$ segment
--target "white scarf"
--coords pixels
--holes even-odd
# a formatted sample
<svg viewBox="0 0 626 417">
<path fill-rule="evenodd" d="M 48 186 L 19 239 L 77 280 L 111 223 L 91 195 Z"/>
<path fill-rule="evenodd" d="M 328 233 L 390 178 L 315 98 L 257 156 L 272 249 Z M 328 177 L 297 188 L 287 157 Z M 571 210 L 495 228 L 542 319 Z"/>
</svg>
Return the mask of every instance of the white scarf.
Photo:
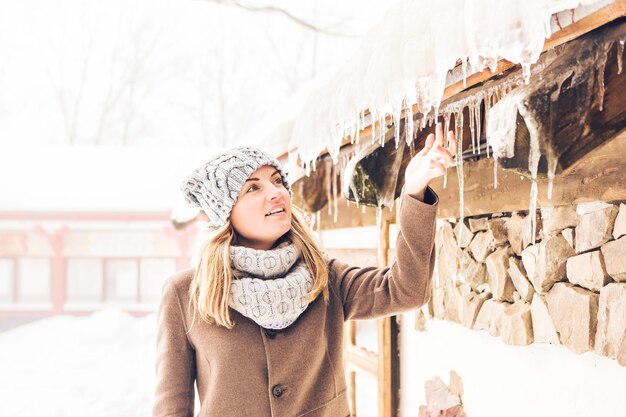
<svg viewBox="0 0 626 417">
<path fill-rule="evenodd" d="M 313 279 L 298 250 L 293 243 L 286 241 L 273 249 L 267 250 L 259 250 L 238 246 L 231 246 L 231 264 L 234 274 L 234 279 L 230 288 L 229 306 L 245 316 L 251 319 L 264 328 L 271 329 L 283 329 L 292 324 L 306 309 L 309 303 L 308 299 L 313 285 Z"/>
</svg>

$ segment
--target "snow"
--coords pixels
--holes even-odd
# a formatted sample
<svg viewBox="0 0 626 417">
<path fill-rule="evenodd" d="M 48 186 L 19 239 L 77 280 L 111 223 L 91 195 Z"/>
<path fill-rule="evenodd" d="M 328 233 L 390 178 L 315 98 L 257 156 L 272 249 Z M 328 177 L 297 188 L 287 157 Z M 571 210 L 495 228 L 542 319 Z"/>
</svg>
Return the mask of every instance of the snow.
<svg viewBox="0 0 626 417">
<path fill-rule="evenodd" d="M 184 211 L 186 203 L 180 191 L 180 184 L 189 173 L 220 149 L 214 147 L 164 146 L 52 146 L 48 145 L 35 148 L 28 146 L 4 147 L 0 153 L 0 178 L 13 179 L 0 181 L 0 211 L 151 211 L 170 211 L 175 205 Z"/>
<path fill-rule="evenodd" d="M 467 2 L 462 0 L 417 1 L 403 0 L 395 4 L 380 23 L 371 30 L 360 49 L 335 76 L 332 80 L 310 97 L 295 122 L 290 144 L 292 159 L 298 156 L 306 163 L 311 163 L 325 148 L 336 159 L 343 138 L 358 130 L 362 110 L 368 109 L 370 113 L 374 140 L 384 137 L 385 117 L 392 116 L 397 130 L 403 110 L 415 104 L 422 115 L 423 127 L 426 123 L 426 115 L 433 110 L 437 111 L 444 91 L 448 72 L 460 58 L 466 71 L 476 72 L 488 67 L 494 70 L 499 58 L 524 65 L 527 80 L 531 64 L 536 62 L 542 50 L 545 40 L 552 32 L 551 16 L 561 11 L 599 2 L 592 0 L 535 0 L 524 2 L 504 2 L 496 0 L 484 0 Z"/>
<path fill-rule="evenodd" d="M 84 317 L 58 316 L 37 321 L 0 334 L 0 390 L 2 397 L 0 404 L 0 416 L 22 417 L 130 417 L 149 416 L 151 412 L 155 377 L 154 372 L 156 342 L 156 319 L 154 314 L 139 318 L 135 318 L 121 311 L 109 309 Z"/>
<path fill-rule="evenodd" d="M 439 320 L 428 320 L 425 333 L 414 331 L 415 313 L 410 313 L 402 315 L 401 326 L 401 416 L 417 416 L 418 405 L 426 403 L 424 389 L 425 382 L 439 376 L 445 380 L 453 369 L 462 379 L 464 391 L 463 402 L 467 416 L 492 417 L 564 416 L 573 417 L 601 416 L 606 417 L 623 417 L 626 406 L 626 398 L 623 394 L 623 383 L 626 379 L 626 367 L 620 366 L 617 362 L 590 352 L 578 355 L 561 346 L 545 344 L 532 344 L 528 346 L 507 346 L 498 338 L 489 336 L 486 332 L 470 330 L 458 324 Z"/>
</svg>

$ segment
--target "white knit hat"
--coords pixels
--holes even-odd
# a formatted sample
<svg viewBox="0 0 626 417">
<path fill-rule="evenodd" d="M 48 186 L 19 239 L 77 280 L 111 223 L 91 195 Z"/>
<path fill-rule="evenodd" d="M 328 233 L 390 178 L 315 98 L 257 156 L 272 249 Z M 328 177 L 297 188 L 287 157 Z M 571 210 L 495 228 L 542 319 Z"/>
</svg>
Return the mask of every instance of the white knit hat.
<svg viewBox="0 0 626 417">
<path fill-rule="evenodd" d="M 220 227 L 226 224 L 232 209 L 243 186 L 248 177 L 261 166 L 272 165 L 280 172 L 284 185 L 291 195 L 291 190 L 286 175 L 277 159 L 272 157 L 261 149 L 249 147 L 236 147 L 215 156 L 191 173 L 181 184 L 181 189 L 187 202 L 203 210 L 209 218 L 209 227 Z"/>
</svg>

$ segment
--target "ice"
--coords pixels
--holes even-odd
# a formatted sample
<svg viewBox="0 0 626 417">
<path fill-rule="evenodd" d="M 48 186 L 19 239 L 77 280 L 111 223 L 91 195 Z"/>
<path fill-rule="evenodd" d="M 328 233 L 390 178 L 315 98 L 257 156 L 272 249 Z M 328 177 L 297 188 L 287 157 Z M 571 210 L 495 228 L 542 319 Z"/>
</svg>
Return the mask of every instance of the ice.
<svg viewBox="0 0 626 417">
<path fill-rule="evenodd" d="M 606 54 L 601 54 L 599 58 L 598 65 L 597 76 L 599 103 L 599 110 L 603 112 L 603 106 L 605 90 L 604 75 L 605 70 L 605 66 L 607 58 Z"/>
<path fill-rule="evenodd" d="M 522 66 L 524 81 L 526 85 L 530 84 L 530 79 L 531 73 L 530 68 L 531 64 L 529 63 L 522 63 L 521 66 Z"/>
<path fill-rule="evenodd" d="M 618 43 L 617 50 L 617 74 L 621 74 L 622 72 L 623 61 L 624 45 L 624 40 L 620 40 Z"/>
<path fill-rule="evenodd" d="M 460 58 L 464 70 L 479 71 L 487 67 L 495 71 L 499 58 L 518 64 L 524 64 L 524 72 L 528 80 L 530 66 L 536 62 L 542 50 L 549 26 L 550 18 L 553 13 L 597 2 L 589 0 L 531 0 L 523 2 L 505 2 L 497 0 L 426 0 L 422 1 L 402 0 L 392 7 L 385 17 L 363 40 L 363 46 L 329 82 L 310 96 L 295 121 L 289 148 L 298 148 L 295 156 L 304 161 L 315 159 L 323 149 L 337 150 L 343 138 L 343 130 L 335 127 L 346 125 L 357 126 L 355 109 L 369 109 L 372 115 L 372 123 L 383 120 L 381 126 L 372 129 L 373 141 L 384 138 L 384 115 L 392 115 L 396 124 L 402 108 L 416 107 L 423 116 L 439 105 L 446 85 L 446 76 Z M 423 128 L 428 121 L 426 116 L 421 118 Z M 485 98 L 486 107 L 492 104 Z"/>
</svg>

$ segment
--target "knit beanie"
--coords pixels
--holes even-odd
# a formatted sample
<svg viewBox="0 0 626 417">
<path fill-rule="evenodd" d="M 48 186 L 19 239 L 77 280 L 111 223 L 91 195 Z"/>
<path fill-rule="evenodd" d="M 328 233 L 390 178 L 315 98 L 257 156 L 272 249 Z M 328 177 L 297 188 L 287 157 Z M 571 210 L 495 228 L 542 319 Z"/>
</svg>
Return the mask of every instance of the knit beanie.
<svg viewBox="0 0 626 417">
<path fill-rule="evenodd" d="M 203 210 L 209 218 L 209 227 L 217 228 L 226 224 L 238 196 L 249 176 L 260 167 L 266 165 L 274 166 L 280 173 L 284 185 L 291 195 L 291 190 L 286 175 L 278 161 L 262 150 L 257 148 L 243 146 L 230 149 L 213 157 L 207 162 L 193 171 L 181 184 L 181 190 L 187 202 Z"/>
</svg>

